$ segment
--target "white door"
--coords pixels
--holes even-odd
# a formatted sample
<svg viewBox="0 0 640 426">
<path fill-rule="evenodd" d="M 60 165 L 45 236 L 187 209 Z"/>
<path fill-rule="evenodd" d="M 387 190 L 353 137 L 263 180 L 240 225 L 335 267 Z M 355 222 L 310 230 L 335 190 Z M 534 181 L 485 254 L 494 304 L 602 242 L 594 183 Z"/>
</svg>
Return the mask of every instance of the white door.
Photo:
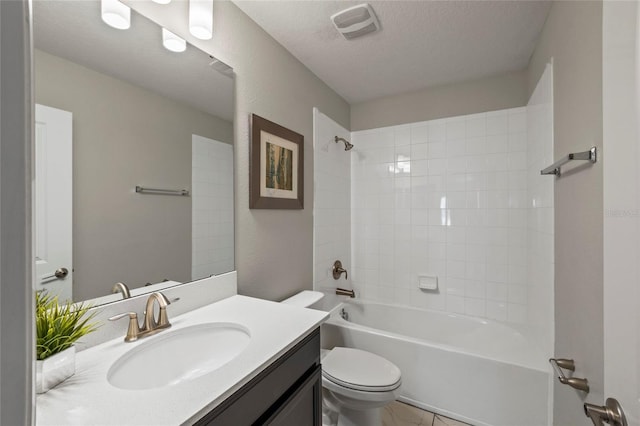
<svg viewBox="0 0 640 426">
<path fill-rule="evenodd" d="M 52 295 L 58 295 L 61 301 L 72 300 L 72 281 L 73 277 L 72 250 L 72 113 L 58 109 L 36 104 L 35 113 L 35 203 L 34 207 L 35 225 L 35 253 L 36 259 L 35 290 L 45 290 Z"/>
<path fill-rule="evenodd" d="M 629 425 L 640 425 L 640 208 L 640 97 L 640 44 L 639 7 L 637 2 L 612 2 L 604 1 L 603 6 L 603 136 L 604 228 L 604 289 L 603 293 L 604 321 L 604 398 L 616 398 L 621 405 Z"/>
</svg>

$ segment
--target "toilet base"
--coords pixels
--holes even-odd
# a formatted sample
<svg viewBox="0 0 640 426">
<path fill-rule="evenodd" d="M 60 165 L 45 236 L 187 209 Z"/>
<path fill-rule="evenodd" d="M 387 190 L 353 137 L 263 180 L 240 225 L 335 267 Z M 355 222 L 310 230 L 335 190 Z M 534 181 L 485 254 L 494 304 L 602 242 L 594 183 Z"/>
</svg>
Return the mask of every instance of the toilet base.
<svg viewBox="0 0 640 426">
<path fill-rule="evenodd" d="M 381 408 L 376 408 L 364 410 L 353 410 L 343 407 L 341 408 L 338 418 L 337 426 L 382 426 L 381 413 Z"/>
<path fill-rule="evenodd" d="M 356 400 L 340 395 L 334 393 L 323 387 L 323 395 L 322 414 L 323 426 L 382 426 L 381 413 L 382 407 L 393 401 L 393 399 L 381 401 L 372 401 Z"/>
</svg>

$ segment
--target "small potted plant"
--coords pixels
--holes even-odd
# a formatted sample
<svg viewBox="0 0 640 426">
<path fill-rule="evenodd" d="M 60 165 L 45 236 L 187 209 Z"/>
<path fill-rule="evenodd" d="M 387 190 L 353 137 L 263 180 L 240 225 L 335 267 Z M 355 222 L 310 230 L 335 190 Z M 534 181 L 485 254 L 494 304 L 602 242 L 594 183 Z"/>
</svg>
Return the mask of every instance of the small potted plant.
<svg viewBox="0 0 640 426">
<path fill-rule="evenodd" d="M 95 322 L 91 322 L 96 313 L 87 313 L 91 307 L 82 303 L 78 304 L 71 302 L 59 303 L 57 296 L 51 296 L 43 292 L 37 292 L 35 313 L 36 319 L 36 393 L 44 393 L 62 382 L 75 373 L 75 348 L 73 344 L 84 336 L 95 330 L 98 326 Z"/>
</svg>

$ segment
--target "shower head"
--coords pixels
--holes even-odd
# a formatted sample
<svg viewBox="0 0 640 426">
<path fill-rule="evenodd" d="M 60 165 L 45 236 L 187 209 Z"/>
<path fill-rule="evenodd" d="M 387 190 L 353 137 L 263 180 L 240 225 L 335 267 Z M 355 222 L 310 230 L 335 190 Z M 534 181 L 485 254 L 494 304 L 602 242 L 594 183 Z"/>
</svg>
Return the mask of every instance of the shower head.
<svg viewBox="0 0 640 426">
<path fill-rule="evenodd" d="M 352 149 L 355 146 L 343 138 L 341 138 L 337 136 L 335 136 L 335 142 L 337 143 L 341 141 L 344 143 L 345 147 L 345 151 L 348 151 Z"/>
</svg>

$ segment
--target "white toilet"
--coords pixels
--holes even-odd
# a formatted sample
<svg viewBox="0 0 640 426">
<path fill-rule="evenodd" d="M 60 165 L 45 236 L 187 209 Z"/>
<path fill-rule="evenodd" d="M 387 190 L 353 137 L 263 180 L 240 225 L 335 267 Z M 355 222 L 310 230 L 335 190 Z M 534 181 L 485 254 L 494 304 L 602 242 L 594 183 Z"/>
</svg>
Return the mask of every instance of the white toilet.
<svg viewBox="0 0 640 426">
<path fill-rule="evenodd" d="M 330 350 L 322 350 L 323 415 L 323 425 L 327 426 L 335 424 L 335 416 L 337 412 L 337 426 L 378 426 L 382 425 L 380 408 L 395 400 L 397 390 L 401 384 L 401 373 L 398 367 L 384 358 L 369 352 L 352 348 L 336 347 Z M 304 307 L 308 307 L 322 298 L 323 294 L 318 292 L 304 291 L 282 302 Z"/>
<path fill-rule="evenodd" d="M 369 352 L 352 348 L 336 347 L 329 351 L 323 351 L 322 364 L 323 405 L 330 410 L 338 413 L 337 426 L 381 426 L 380 408 L 395 400 L 397 391 L 401 383 L 401 373 L 398 367 L 384 358 Z"/>
</svg>

